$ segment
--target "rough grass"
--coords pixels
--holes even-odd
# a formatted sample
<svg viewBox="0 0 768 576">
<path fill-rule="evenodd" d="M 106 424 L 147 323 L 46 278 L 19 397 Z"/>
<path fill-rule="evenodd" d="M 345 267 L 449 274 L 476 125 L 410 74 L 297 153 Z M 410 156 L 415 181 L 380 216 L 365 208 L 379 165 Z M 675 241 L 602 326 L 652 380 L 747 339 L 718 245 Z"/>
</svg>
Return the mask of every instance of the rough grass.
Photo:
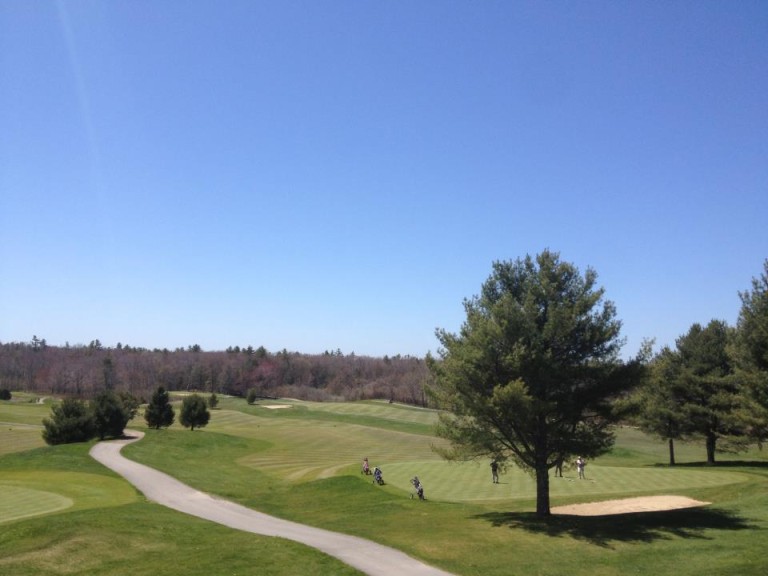
<svg viewBox="0 0 768 576">
<path fill-rule="evenodd" d="M 191 576 L 230 575 L 303 576 L 307 575 L 330 576 L 336 575 L 351 576 L 358 572 L 325 555 L 293 542 L 236 531 L 144 502 L 135 502 L 110 511 L 96 509 L 16 522 L 4 526 L 0 533 L 0 573 L 16 576 L 149 576 L 168 575 Z"/>
</svg>

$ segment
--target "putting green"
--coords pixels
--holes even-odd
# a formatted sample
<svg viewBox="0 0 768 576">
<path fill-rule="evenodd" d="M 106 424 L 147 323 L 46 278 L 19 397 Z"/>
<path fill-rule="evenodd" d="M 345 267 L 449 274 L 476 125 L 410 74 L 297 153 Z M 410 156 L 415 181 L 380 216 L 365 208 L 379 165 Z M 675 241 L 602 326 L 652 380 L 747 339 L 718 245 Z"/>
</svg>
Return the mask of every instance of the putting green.
<svg viewBox="0 0 768 576">
<path fill-rule="evenodd" d="M 454 463 L 439 461 L 381 463 L 387 484 L 406 491 L 413 491 L 409 481 L 414 475 L 418 475 L 424 486 L 427 497 L 435 500 L 459 502 L 464 501 L 525 499 L 535 498 L 536 487 L 534 478 L 516 468 L 511 468 L 501 475 L 499 484 L 492 484 L 489 465 L 472 462 Z M 748 481 L 748 475 L 736 472 L 681 468 L 677 469 L 649 467 L 645 468 L 611 467 L 593 465 L 588 468 L 586 480 L 579 480 L 575 471 L 564 471 L 564 478 L 550 476 L 550 493 L 553 499 L 576 497 L 584 495 L 612 495 L 650 493 L 662 491 L 671 492 L 733 484 Z"/>
<path fill-rule="evenodd" d="M 75 503 L 69 498 L 55 493 L 0 483 L 0 523 L 7 522 L 23 518 L 47 514 L 71 507 Z"/>
<path fill-rule="evenodd" d="M 48 513 L 71 507 L 76 510 L 119 506 L 138 500 L 136 489 L 123 479 L 117 476 L 56 470 L 46 470 L 30 469 L 28 470 L 0 470 L 0 522 L 11 519 Z"/>
</svg>

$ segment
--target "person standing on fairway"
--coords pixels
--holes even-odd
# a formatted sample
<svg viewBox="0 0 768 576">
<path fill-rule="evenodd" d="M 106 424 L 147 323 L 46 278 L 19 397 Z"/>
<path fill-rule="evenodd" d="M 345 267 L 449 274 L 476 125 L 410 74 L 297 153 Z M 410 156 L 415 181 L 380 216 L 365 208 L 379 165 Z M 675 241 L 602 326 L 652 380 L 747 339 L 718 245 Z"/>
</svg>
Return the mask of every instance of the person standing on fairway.
<svg viewBox="0 0 768 576">
<path fill-rule="evenodd" d="M 585 479 L 585 472 L 584 474 L 585 463 L 584 459 L 580 456 L 579 456 L 576 461 L 576 465 L 579 479 Z"/>
<path fill-rule="evenodd" d="M 555 474 L 554 472 L 555 477 L 563 477 L 562 471 L 563 469 L 564 458 L 563 456 L 559 456 L 555 463 Z"/>
<path fill-rule="evenodd" d="M 490 465 L 492 473 L 492 482 L 495 483 L 499 483 L 498 468 L 498 463 L 494 460 L 493 460 Z"/>
</svg>

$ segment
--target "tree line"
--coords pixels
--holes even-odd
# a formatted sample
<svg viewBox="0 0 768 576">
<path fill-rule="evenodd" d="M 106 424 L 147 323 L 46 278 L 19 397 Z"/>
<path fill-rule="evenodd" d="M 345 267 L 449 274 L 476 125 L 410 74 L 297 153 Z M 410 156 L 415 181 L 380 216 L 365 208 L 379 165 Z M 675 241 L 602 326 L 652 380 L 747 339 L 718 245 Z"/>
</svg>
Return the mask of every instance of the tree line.
<svg viewBox="0 0 768 576">
<path fill-rule="evenodd" d="M 768 437 L 768 259 L 761 276 L 753 279 L 751 289 L 740 292 L 741 306 L 736 326 L 732 327 L 722 320 L 711 320 L 705 325 L 694 323 L 687 332 L 677 339 L 674 347 L 665 347 L 653 358 L 644 384 L 628 402 L 640 427 L 668 442 L 670 466 L 675 464 L 674 441 L 704 441 L 707 463 L 715 464 L 717 452 L 740 452 L 753 443 L 761 446 Z"/>
<path fill-rule="evenodd" d="M 225 394 L 245 397 L 249 391 L 264 397 L 290 397 L 315 401 L 382 399 L 419 405 L 427 404 L 424 388 L 428 373 L 424 359 L 408 356 L 400 356 L 377 358 L 343 353 L 339 350 L 313 355 L 283 350 L 272 354 L 264 348 L 232 346 L 223 351 L 204 351 L 198 344 L 172 350 L 135 347 L 119 343 L 113 347 L 104 346 L 97 338 L 86 345 L 53 346 L 35 335 L 31 341 L 0 343 L 0 389 L 24 391 L 40 395 L 68 396 L 92 399 L 105 388 L 126 391 L 145 402 L 160 385 L 167 390 Z"/>
</svg>

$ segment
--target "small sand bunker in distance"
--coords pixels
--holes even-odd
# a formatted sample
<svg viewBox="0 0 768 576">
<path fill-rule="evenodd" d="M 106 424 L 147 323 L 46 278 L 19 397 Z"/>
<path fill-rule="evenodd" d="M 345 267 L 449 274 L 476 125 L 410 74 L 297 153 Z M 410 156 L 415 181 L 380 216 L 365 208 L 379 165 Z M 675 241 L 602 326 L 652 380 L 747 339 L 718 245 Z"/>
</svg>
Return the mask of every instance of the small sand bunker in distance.
<svg viewBox="0 0 768 576">
<path fill-rule="evenodd" d="M 277 405 L 261 405 L 265 408 L 270 409 L 282 409 L 289 408 L 293 407 L 290 405 L 281 404 Z"/>
<path fill-rule="evenodd" d="M 551 513 L 556 514 L 586 516 L 597 516 L 645 512 L 663 511 L 681 509 L 708 505 L 708 503 L 681 496 L 661 495 L 662 496 L 639 497 L 571 505 L 552 508 Z"/>
</svg>

